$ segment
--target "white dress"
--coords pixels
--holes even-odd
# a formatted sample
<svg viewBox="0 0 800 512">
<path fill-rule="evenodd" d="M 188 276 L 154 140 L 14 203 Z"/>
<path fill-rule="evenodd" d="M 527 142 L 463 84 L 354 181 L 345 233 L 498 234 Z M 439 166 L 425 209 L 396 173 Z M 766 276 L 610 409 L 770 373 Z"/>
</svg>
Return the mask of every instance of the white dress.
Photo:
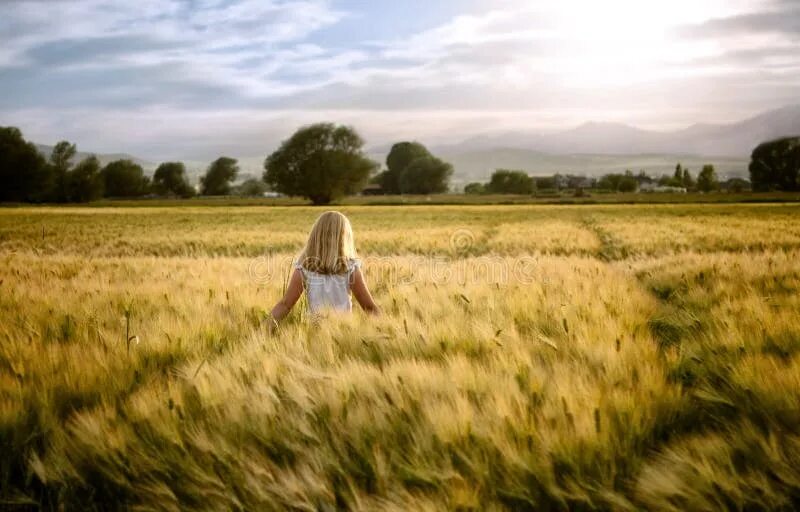
<svg viewBox="0 0 800 512">
<path fill-rule="evenodd" d="M 348 263 L 346 272 L 342 274 L 322 274 L 304 269 L 300 264 L 295 264 L 295 268 L 299 269 L 303 276 L 304 288 L 306 293 L 309 309 L 312 314 L 326 308 L 349 313 L 352 309 L 352 302 L 350 292 L 353 272 L 360 267 L 360 260 L 352 260 Z"/>
</svg>

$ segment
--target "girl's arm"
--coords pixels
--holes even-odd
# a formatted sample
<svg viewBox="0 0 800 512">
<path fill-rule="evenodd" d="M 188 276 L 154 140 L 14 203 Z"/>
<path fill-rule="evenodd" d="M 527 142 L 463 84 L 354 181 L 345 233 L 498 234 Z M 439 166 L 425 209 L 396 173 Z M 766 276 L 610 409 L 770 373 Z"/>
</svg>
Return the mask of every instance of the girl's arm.
<svg viewBox="0 0 800 512">
<path fill-rule="evenodd" d="M 376 315 L 380 314 L 380 311 L 377 305 L 374 301 L 368 288 L 365 280 L 359 267 L 353 271 L 351 289 L 353 294 L 363 310 L 364 310 L 371 314 Z"/>
<path fill-rule="evenodd" d="M 301 296 L 303 289 L 303 279 L 301 269 L 295 269 L 288 283 L 287 288 L 283 297 L 273 308 L 271 312 L 272 320 L 270 328 L 272 328 L 282 319 L 286 316 Z"/>
</svg>

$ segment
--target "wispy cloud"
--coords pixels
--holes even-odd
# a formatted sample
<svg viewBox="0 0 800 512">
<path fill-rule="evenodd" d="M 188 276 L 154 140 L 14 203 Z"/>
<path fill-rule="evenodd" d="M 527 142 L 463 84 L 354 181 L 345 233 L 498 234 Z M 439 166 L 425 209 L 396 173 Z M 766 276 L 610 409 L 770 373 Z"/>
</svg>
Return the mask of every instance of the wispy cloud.
<svg viewBox="0 0 800 512">
<path fill-rule="evenodd" d="M 141 70 L 148 80 L 162 79 L 166 82 L 199 82 L 205 85 L 220 85 L 246 96 L 260 96 L 291 93 L 295 88 L 282 83 L 276 77 L 284 66 L 302 69 L 306 58 L 306 69 L 316 69 L 315 64 L 325 57 L 326 51 L 313 45 L 294 44 L 320 28 L 337 23 L 346 13 L 333 9 L 327 2 L 315 0 L 277 2 L 257 0 L 225 1 L 142 0 L 135 2 L 92 0 L 55 2 L 12 0 L 4 9 L 4 22 L 0 27 L 0 36 L 7 42 L 0 56 L 0 66 L 7 68 L 31 68 L 62 75 L 105 70 L 110 74 L 127 69 Z M 172 72 L 158 75 L 165 67 Z M 332 61 L 341 60 L 337 54 Z M 102 83 L 89 83 L 96 87 Z"/>
<path fill-rule="evenodd" d="M 800 14 L 796 0 L 674 0 L 670 2 L 563 0 L 556 2 L 464 2 L 461 12 L 422 26 L 407 20 L 377 20 L 382 11 L 370 3 L 369 18 L 361 1 L 295 0 L 140 0 L 131 3 L 107 0 L 6 0 L 0 8 L 0 116 L 42 140 L 70 137 L 95 147 L 124 143 L 155 154 L 206 154 L 212 140 L 225 141 L 217 151 L 262 152 L 301 123 L 324 119 L 357 123 L 374 144 L 406 135 L 450 140 L 476 132 L 520 127 L 550 129 L 590 119 L 624 121 L 651 127 L 671 127 L 701 121 L 727 121 L 783 104 L 800 102 Z M 413 18 L 426 6 L 423 1 L 412 0 L 391 12 Z M 344 24 L 354 29 L 351 34 L 333 36 L 325 32 Z M 383 31 L 358 31 L 380 21 Z"/>
</svg>

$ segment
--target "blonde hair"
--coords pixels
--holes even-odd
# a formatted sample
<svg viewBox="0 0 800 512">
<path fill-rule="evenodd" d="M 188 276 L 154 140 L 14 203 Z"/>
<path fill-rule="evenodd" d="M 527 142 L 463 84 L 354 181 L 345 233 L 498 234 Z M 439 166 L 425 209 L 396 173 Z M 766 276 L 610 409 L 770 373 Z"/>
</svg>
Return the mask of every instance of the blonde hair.
<svg viewBox="0 0 800 512">
<path fill-rule="evenodd" d="M 298 256 L 297 264 L 310 271 L 325 274 L 342 274 L 347 272 L 349 262 L 357 257 L 351 224 L 347 217 L 338 211 L 327 211 L 319 216 L 312 227 L 305 247 Z"/>
</svg>

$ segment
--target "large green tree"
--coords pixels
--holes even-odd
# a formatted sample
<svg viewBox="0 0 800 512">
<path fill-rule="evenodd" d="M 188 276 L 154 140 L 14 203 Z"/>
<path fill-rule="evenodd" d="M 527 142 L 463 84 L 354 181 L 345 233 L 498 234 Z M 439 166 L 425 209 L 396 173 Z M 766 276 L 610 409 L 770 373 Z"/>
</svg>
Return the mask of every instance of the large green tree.
<svg viewBox="0 0 800 512">
<path fill-rule="evenodd" d="M 159 165 L 153 176 L 153 188 L 156 193 L 162 195 L 174 195 L 186 198 L 194 195 L 194 190 L 189 183 L 185 167 L 182 162 L 166 162 Z"/>
<path fill-rule="evenodd" d="M 532 194 L 535 189 L 535 180 L 523 171 L 517 170 L 498 169 L 493 173 L 487 186 L 487 191 L 498 194 Z"/>
<path fill-rule="evenodd" d="M 402 172 L 400 176 L 400 192 L 404 194 L 434 194 L 447 192 L 449 184 L 449 180 L 453 172 L 453 168 L 449 163 L 445 162 L 440 159 L 433 156 L 425 156 L 413 160 Z"/>
<path fill-rule="evenodd" d="M 709 165 L 704 165 L 701 171 L 698 175 L 697 182 L 697 189 L 703 192 L 710 192 L 719 188 L 718 179 L 713 165 L 707 164 Z"/>
<path fill-rule="evenodd" d="M 0 201 L 37 201 L 44 200 L 48 189 L 51 185 L 51 171 L 46 165 L 44 159 L 37 149 L 35 145 L 25 140 L 20 130 L 14 127 L 0 127 Z"/>
<path fill-rule="evenodd" d="M 419 142 L 398 142 L 393 145 L 386 159 L 387 169 L 379 175 L 379 182 L 385 194 L 397 194 L 401 193 L 400 181 L 403 171 L 416 159 L 432 156 L 426 147 Z"/>
<path fill-rule="evenodd" d="M 236 159 L 223 156 L 211 163 L 206 173 L 200 180 L 201 186 L 201 193 L 204 195 L 227 195 L 231 193 L 231 182 L 236 179 L 239 169 Z"/>
<path fill-rule="evenodd" d="M 315 204 L 326 204 L 345 195 L 359 192 L 377 166 L 375 162 L 367 158 L 363 151 L 364 141 L 352 127 L 338 126 L 331 123 L 320 123 L 300 128 L 265 160 L 263 178 L 274 190 L 292 196 L 300 196 L 308 198 Z"/>
<path fill-rule="evenodd" d="M 452 166 L 431 154 L 427 148 L 420 143 L 404 141 L 393 145 L 386 159 L 387 169 L 377 177 L 384 192 L 389 194 L 408 193 L 425 194 L 446 192 L 449 187 L 449 180 L 452 174 Z"/>
<path fill-rule="evenodd" d="M 55 145 L 51 151 L 48 162 L 53 176 L 53 183 L 49 195 L 52 200 L 58 202 L 65 202 L 69 200 L 68 181 L 67 176 L 72 166 L 72 161 L 77 153 L 76 145 L 67 141 L 60 141 Z"/>
<path fill-rule="evenodd" d="M 91 155 L 80 162 L 72 169 L 68 172 L 66 180 L 67 184 L 67 188 L 68 200 L 74 202 L 87 202 L 99 199 L 103 197 L 104 189 L 104 180 L 100 168 L 100 163 L 96 156 Z"/>
<path fill-rule="evenodd" d="M 750 178 L 753 190 L 758 191 L 776 190 L 795 191 L 800 190 L 800 137 L 788 137 L 762 143 L 753 150 L 749 167 Z"/>
<path fill-rule="evenodd" d="M 149 187 L 149 180 L 144 174 L 143 168 L 130 159 L 123 159 L 110 162 L 101 170 L 104 180 L 106 197 L 135 197 L 147 194 Z"/>
</svg>

